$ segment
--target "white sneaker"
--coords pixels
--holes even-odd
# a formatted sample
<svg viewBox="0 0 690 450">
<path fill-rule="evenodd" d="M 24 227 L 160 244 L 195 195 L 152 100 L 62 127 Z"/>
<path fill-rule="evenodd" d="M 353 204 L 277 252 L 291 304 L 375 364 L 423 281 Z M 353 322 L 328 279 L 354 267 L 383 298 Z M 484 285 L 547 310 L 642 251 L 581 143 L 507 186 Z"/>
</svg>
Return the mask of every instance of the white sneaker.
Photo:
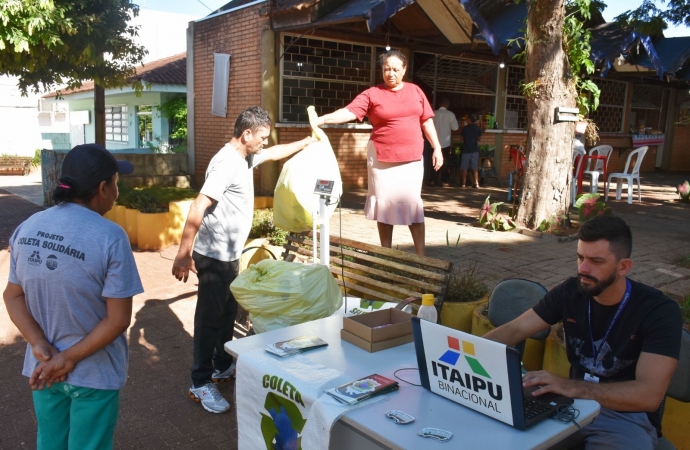
<svg viewBox="0 0 690 450">
<path fill-rule="evenodd" d="M 188 395 L 192 399 L 201 403 L 205 410 L 214 413 L 222 413 L 226 412 L 230 409 L 230 405 L 222 396 L 216 387 L 213 383 L 208 383 L 205 385 L 198 388 L 190 387 Z"/>
<path fill-rule="evenodd" d="M 215 383 L 221 382 L 225 382 L 235 378 L 236 372 L 236 364 L 233 362 L 229 368 L 222 373 L 216 369 L 212 375 L 211 379 Z"/>
</svg>

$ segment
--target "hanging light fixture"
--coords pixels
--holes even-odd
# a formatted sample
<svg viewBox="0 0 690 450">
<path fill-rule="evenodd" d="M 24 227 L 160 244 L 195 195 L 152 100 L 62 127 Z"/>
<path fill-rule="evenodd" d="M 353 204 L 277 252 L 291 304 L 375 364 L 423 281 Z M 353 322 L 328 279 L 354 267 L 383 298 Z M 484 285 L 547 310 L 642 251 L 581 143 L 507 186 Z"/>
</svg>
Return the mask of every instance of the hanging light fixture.
<svg viewBox="0 0 690 450">
<path fill-rule="evenodd" d="M 389 42 L 390 32 L 387 32 L 386 35 L 386 48 L 385 46 L 386 51 L 390 51 L 391 49 Z"/>
</svg>

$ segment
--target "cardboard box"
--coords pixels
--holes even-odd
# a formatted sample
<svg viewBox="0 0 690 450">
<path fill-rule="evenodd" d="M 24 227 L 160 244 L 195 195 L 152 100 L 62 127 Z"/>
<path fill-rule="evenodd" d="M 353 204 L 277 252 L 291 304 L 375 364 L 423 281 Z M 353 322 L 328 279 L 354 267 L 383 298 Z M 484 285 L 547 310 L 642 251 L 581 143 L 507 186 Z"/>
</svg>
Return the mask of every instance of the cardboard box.
<svg viewBox="0 0 690 450">
<path fill-rule="evenodd" d="M 340 334 L 342 339 L 368 351 L 373 352 L 405 344 L 413 341 L 411 322 L 413 315 L 396 309 L 387 309 L 357 316 L 343 317 L 343 328 Z M 391 324 L 380 328 L 375 327 Z"/>
</svg>

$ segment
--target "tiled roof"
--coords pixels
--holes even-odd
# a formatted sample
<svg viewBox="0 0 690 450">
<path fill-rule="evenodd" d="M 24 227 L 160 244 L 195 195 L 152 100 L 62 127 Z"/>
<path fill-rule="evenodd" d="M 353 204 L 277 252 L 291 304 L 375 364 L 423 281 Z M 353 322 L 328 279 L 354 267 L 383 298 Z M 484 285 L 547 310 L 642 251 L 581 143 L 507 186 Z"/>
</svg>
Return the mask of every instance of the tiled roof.
<svg viewBox="0 0 690 450">
<path fill-rule="evenodd" d="M 276 0 L 274 9 L 272 10 L 275 12 L 286 12 L 294 10 L 299 10 L 310 7 L 314 5 L 320 1 L 318 0 Z"/>
<path fill-rule="evenodd" d="M 128 79 L 131 81 L 139 80 L 143 82 L 163 84 L 186 85 L 186 52 L 175 55 L 146 63 L 146 64 L 136 67 L 136 75 Z M 61 95 L 69 95 L 94 90 L 94 81 L 88 81 L 83 83 L 81 87 L 71 90 L 61 92 Z M 43 98 L 55 97 L 56 91 L 43 96 Z"/>
</svg>

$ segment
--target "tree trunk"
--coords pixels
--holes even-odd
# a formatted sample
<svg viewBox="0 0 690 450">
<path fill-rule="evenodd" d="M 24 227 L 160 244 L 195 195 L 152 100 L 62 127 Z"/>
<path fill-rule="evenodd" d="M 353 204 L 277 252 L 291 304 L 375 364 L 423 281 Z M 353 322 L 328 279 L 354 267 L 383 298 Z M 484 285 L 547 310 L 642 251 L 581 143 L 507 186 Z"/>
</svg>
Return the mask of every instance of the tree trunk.
<svg viewBox="0 0 690 450">
<path fill-rule="evenodd" d="M 103 145 L 105 148 L 105 101 L 104 88 L 96 83 L 94 86 L 94 113 L 95 139 L 95 143 Z"/>
<path fill-rule="evenodd" d="M 518 226 L 533 229 L 538 228 L 542 221 L 557 216 L 567 214 L 570 201 L 570 183 L 572 176 L 572 140 L 574 136 L 574 125 L 570 122 L 555 123 L 556 107 L 576 107 L 576 94 L 570 71 L 570 66 L 563 48 L 563 30 L 565 14 L 565 0 L 528 0 L 528 20 L 526 38 L 526 90 L 528 126 L 526 171 L 521 202 L 517 218 Z"/>
</svg>

